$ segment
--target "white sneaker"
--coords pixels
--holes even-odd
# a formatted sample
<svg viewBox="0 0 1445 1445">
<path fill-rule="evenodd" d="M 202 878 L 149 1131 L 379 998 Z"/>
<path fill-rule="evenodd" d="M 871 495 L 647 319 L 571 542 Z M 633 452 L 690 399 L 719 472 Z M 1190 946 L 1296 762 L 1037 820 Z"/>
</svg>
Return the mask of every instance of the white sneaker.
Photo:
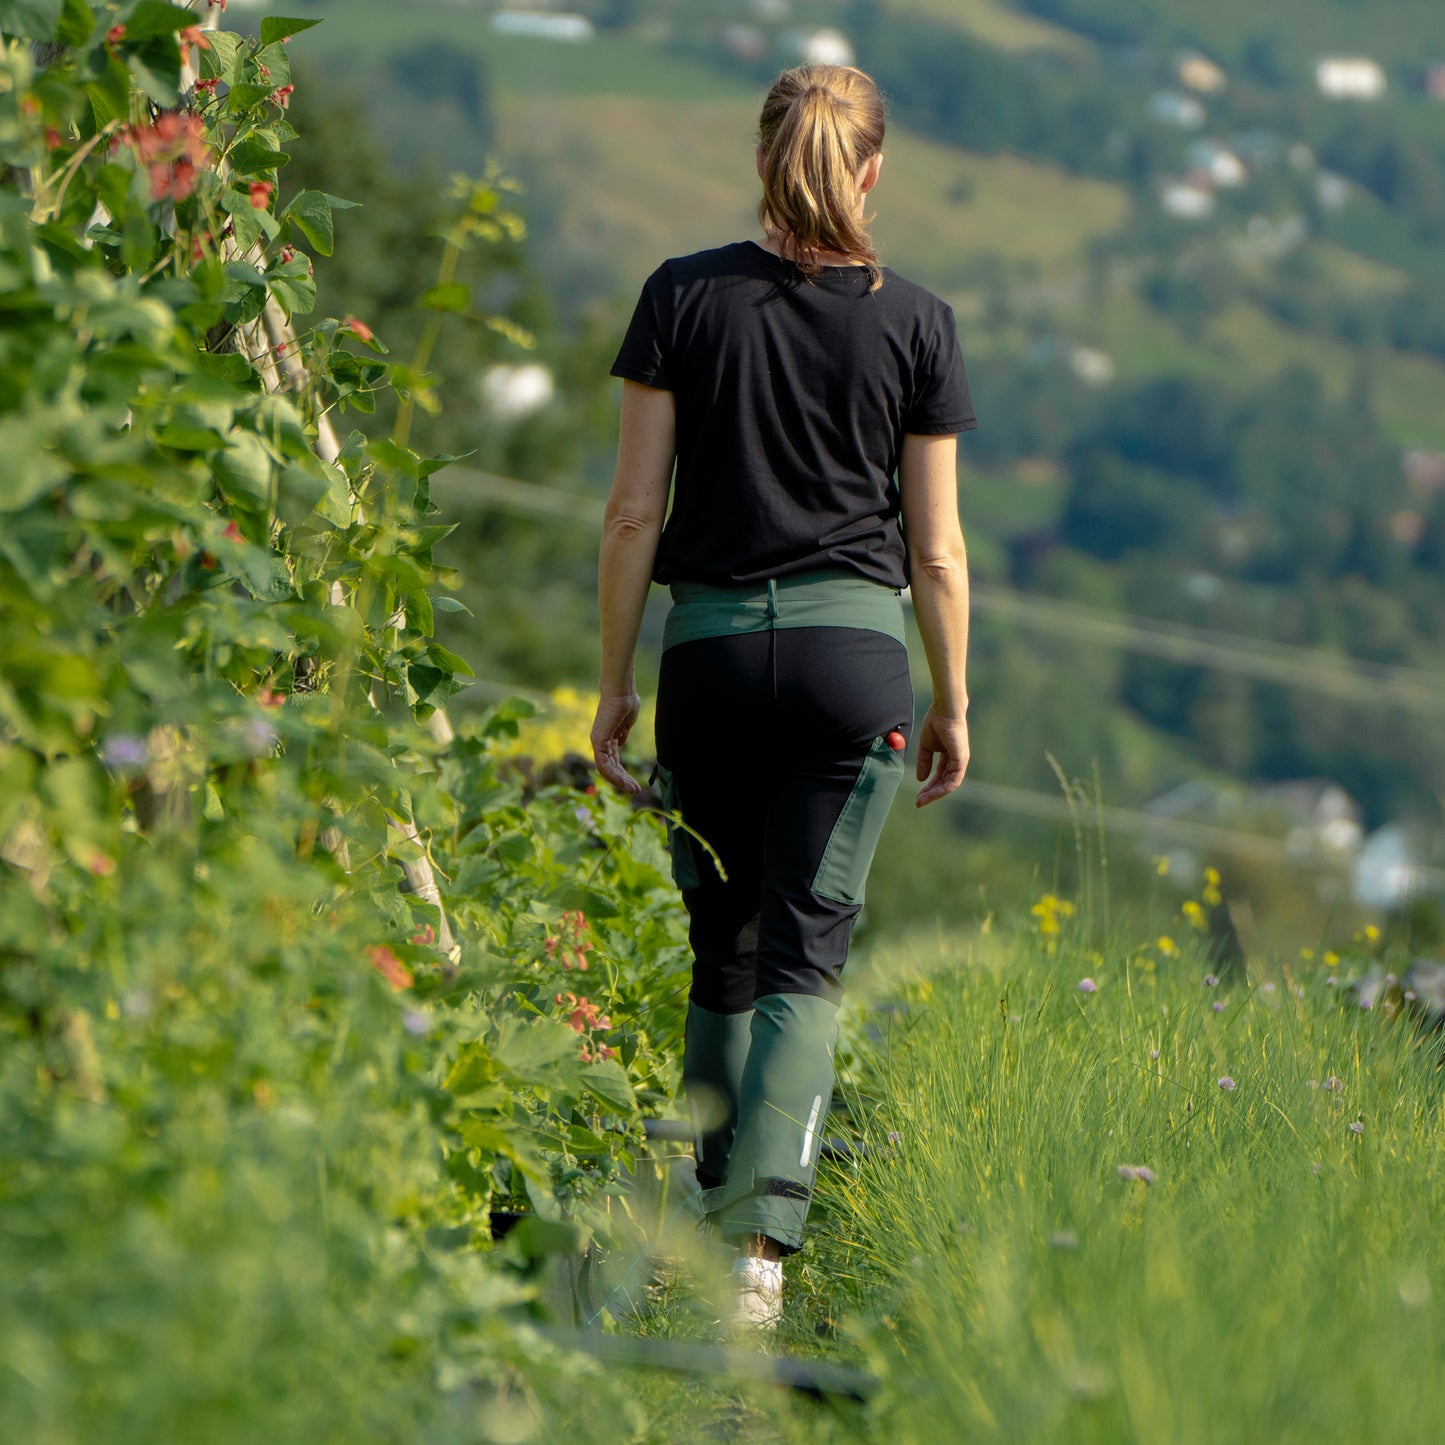
<svg viewBox="0 0 1445 1445">
<path fill-rule="evenodd" d="M 734 1262 L 730 1275 L 730 1283 L 733 1293 L 728 1323 L 734 1333 L 742 1333 L 773 1330 L 782 1317 L 783 1272 L 781 1261 L 744 1256 Z"/>
</svg>

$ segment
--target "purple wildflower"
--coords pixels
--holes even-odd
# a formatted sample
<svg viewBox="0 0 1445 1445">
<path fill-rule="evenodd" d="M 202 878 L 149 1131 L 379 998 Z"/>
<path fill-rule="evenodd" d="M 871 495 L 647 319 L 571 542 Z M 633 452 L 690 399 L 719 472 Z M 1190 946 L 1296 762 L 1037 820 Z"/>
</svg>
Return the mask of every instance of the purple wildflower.
<svg viewBox="0 0 1445 1445">
<path fill-rule="evenodd" d="M 1224 1003 L 1221 1001 L 1215 1001 L 1212 1006 L 1213 1011 L 1217 1013 L 1224 1011 L 1225 1007 Z"/>
<path fill-rule="evenodd" d="M 1160 1050 L 1156 1048 L 1150 1050 L 1150 1056 L 1151 1060 L 1156 1061 L 1160 1058 Z"/>
<path fill-rule="evenodd" d="M 1361 1135 L 1365 1129 L 1362 1121 L 1357 1120 L 1350 1123 L 1348 1127 L 1350 1132 L 1355 1135 Z"/>
<path fill-rule="evenodd" d="M 1211 973 L 1206 975 L 1203 980 L 1204 986 L 1212 988 L 1218 986 L 1220 981 L 1218 976 Z"/>
<path fill-rule="evenodd" d="M 101 750 L 102 761 L 109 767 L 140 767 L 148 761 L 148 749 L 144 738 L 127 734 L 119 734 L 106 739 Z"/>
<path fill-rule="evenodd" d="M 1334 987 L 1337 983 L 1337 978 L 1332 975 L 1326 978 L 1325 985 L 1329 987 Z"/>
<path fill-rule="evenodd" d="M 416 1037 L 422 1037 L 428 1033 L 432 1024 L 427 1013 L 421 1010 L 408 1010 L 403 1016 L 403 1026 L 406 1032 Z"/>
<path fill-rule="evenodd" d="M 1332 1075 L 1325 1081 L 1324 1088 L 1330 1092 L 1340 1092 L 1343 1088 L 1343 1083 L 1339 1077 Z"/>
<path fill-rule="evenodd" d="M 1086 994 L 1092 994 L 1097 992 L 1097 985 L 1092 978 L 1086 977 L 1079 981 L 1077 987 L 1079 992 Z"/>
<path fill-rule="evenodd" d="M 1236 1081 L 1230 1076 L 1224 1076 L 1218 1079 L 1218 1087 L 1225 1092 L 1232 1092 L 1236 1087 Z"/>
</svg>

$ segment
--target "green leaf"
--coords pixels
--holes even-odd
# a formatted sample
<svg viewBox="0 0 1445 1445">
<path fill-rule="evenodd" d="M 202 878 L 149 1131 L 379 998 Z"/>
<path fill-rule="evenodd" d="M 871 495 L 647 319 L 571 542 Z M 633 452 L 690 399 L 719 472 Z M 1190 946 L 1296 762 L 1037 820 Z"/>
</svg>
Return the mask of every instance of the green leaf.
<svg viewBox="0 0 1445 1445">
<path fill-rule="evenodd" d="M 463 312 L 471 306 L 471 293 L 469 287 L 459 281 L 433 287 L 422 294 L 418 303 L 421 307 L 435 311 L 457 313 Z"/>
<path fill-rule="evenodd" d="M 457 599 L 452 597 L 443 595 L 431 598 L 434 610 L 449 613 L 464 613 L 469 616 L 474 615 L 468 607 Z"/>
<path fill-rule="evenodd" d="M 131 41 L 172 34 L 196 24 L 197 16 L 193 11 L 158 0 L 142 0 L 125 22 L 127 40 Z"/>
<path fill-rule="evenodd" d="M 86 84 L 86 94 L 91 103 L 97 130 L 116 120 L 127 121 L 129 113 L 130 74 L 123 60 L 113 54 L 108 59 L 101 75 Z"/>
<path fill-rule="evenodd" d="M 333 254 L 334 240 L 331 198 L 320 191 L 306 190 L 295 196 L 282 213 L 283 217 L 292 221 L 320 255 L 329 257 Z"/>
<path fill-rule="evenodd" d="M 430 637 L 434 630 L 434 617 L 431 599 L 424 589 L 419 589 L 407 595 L 405 606 L 405 613 L 408 627 L 424 636 Z"/>
<path fill-rule="evenodd" d="M 277 513 L 281 521 L 288 526 L 295 526 L 313 513 L 328 488 L 328 480 L 325 475 L 293 463 L 283 470 L 278 479 Z"/>
<path fill-rule="evenodd" d="M 227 98 L 227 111 L 233 115 L 245 112 L 268 98 L 273 90 L 270 86 L 252 83 L 239 83 L 231 86 Z"/>
<path fill-rule="evenodd" d="M 236 64 L 243 50 L 243 39 L 233 32 L 221 31 L 208 32 L 210 49 L 200 52 L 200 73 L 203 78 L 224 80 L 229 83 L 234 80 Z"/>
<path fill-rule="evenodd" d="M 233 173 L 240 177 L 254 176 L 267 171 L 274 171 L 290 162 L 291 156 L 275 149 L 253 135 L 240 142 L 233 148 L 228 157 Z"/>
<path fill-rule="evenodd" d="M 62 16 L 55 37 L 60 44 L 74 48 L 81 46 L 91 35 L 95 26 L 95 15 L 84 0 L 64 0 Z"/>
<path fill-rule="evenodd" d="M 63 0 L 0 0 L 0 32 L 19 38 L 38 40 L 47 40 L 55 38 L 62 14 Z"/>
<path fill-rule="evenodd" d="M 601 1101 L 629 1114 L 635 1113 L 637 1106 L 635 1096 L 625 1070 L 617 1060 L 610 1059 L 586 1066 L 581 1070 L 581 1079 L 585 1087 Z"/>
<path fill-rule="evenodd" d="M 532 1213 L 507 1235 L 509 1247 L 517 1248 L 527 1259 L 541 1259 L 551 1256 L 575 1254 L 581 1249 L 581 1236 L 576 1226 L 562 1221 L 547 1220 Z"/>
<path fill-rule="evenodd" d="M 216 431 L 193 421 L 178 419 L 163 427 L 156 434 L 156 440 L 159 444 L 178 450 L 204 452 L 222 449 L 226 446 L 226 439 Z"/>
<path fill-rule="evenodd" d="M 277 16 L 267 16 L 261 20 L 260 37 L 263 45 L 269 45 L 301 33 L 322 23 L 320 19 L 299 19 Z"/>
<path fill-rule="evenodd" d="M 456 675 L 471 678 L 475 676 L 473 669 L 463 658 L 436 643 L 432 643 L 427 650 L 427 655 L 435 665 Z"/>
<path fill-rule="evenodd" d="M 39 424 L 29 418 L 16 416 L 0 420 L 0 456 L 8 460 L 0 471 L 0 512 L 18 511 L 67 478 L 69 468 L 49 449 L 48 440 Z"/>
<path fill-rule="evenodd" d="M 267 283 L 288 316 L 297 313 L 309 313 L 315 306 L 317 294 L 315 283 L 303 258 L 297 258 L 274 268 L 267 275 Z"/>
</svg>

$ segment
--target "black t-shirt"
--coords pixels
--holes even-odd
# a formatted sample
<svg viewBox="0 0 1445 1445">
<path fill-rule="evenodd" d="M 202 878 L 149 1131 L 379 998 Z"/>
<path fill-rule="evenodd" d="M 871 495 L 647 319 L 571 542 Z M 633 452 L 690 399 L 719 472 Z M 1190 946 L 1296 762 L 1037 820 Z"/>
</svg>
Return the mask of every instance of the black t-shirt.
<svg viewBox="0 0 1445 1445">
<path fill-rule="evenodd" d="M 647 281 L 611 374 L 676 394 L 677 458 L 673 498 L 654 569 L 655 581 L 741 584 L 823 568 L 843 568 L 897 589 L 907 585 L 907 558 L 899 521 L 899 492 L 894 479 L 904 434 L 950 435 L 977 426 L 951 311 L 940 299 L 885 268 L 883 285 L 870 293 L 866 267 L 832 266 L 810 281 L 793 263 L 752 242 L 742 242 L 664 262 Z"/>
</svg>

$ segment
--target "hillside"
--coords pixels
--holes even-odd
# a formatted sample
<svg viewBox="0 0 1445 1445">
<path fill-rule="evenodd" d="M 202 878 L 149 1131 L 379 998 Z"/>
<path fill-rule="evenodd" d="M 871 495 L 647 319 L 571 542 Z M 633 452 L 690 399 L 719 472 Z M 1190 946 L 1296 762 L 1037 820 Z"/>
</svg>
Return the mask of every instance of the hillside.
<svg viewBox="0 0 1445 1445">
<path fill-rule="evenodd" d="M 875 232 L 888 262 L 945 296 L 956 309 L 983 427 L 965 444 L 964 514 L 979 580 L 1040 598 L 1324 650 L 1355 665 L 1389 664 L 1439 676 L 1445 660 L 1437 593 L 1445 560 L 1445 498 L 1430 481 L 1445 435 L 1445 298 L 1435 262 L 1445 235 L 1445 106 L 1423 94 L 1429 13 L 1400 3 L 1401 26 L 1371 50 L 1390 82 L 1377 105 L 1328 100 L 1314 86 L 1315 52 L 1369 40 L 1358 10 L 1312 6 L 1309 27 L 1229 6 L 1198 15 L 1170 2 L 1005 5 L 1002 0 L 692 5 L 578 3 L 599 28 L 580 44 L 500 35 L 490 24 L 494 7 L 323 0 L 307 7 L 332 22 L 307 35 L 296 56 L 339 90 L 355 89 L 410 184 L 495 159 L 524 182 L 529 281 L 499 283 L 498 296 L 518 294 L 561 385 L 550 408 L 515 424 L 452 406 L 436 423 L 446 450 L 478 450 L 480 466 L 567 490 L 599 491 L 607 481 L 614 404 L 604 372 L 641 280 L 659 259 L 750 232 L 755 191 L 751 149 L 759 93 L 811 26 L 838 26 L 891 97 L 892 115 Z M 1404 815 L 1436 819 L 1428 796 L 1445 793 L 1445 751 L 1434 715 L 1389 714 L 1273 683 L 1068 641 L 982 619 L 975 647 L 979 776 L 1044 794 L 1056 788 L 1049 753 L 1073 776 L 1098 772 L 1107 797 L 1134 806 L 1186 779 L 1334 778 L 1357 799 L 1370 826 Z M 449 618 L 447 633 L 494 686 L 584 681 L 590 671 L 590 536 L 586 524 L 508 515 L 457 488 L 463 530 L 455 553 L 480 622 Z M 1210 55 L 1224 84 L 1192 92 L 1179 71 L 1185 51 Z M 497 570 L 517 584 L 499 592 L 485 580 Z M 1183 98 L 1188 125 L 1163 118 Z"/>
</svg>

